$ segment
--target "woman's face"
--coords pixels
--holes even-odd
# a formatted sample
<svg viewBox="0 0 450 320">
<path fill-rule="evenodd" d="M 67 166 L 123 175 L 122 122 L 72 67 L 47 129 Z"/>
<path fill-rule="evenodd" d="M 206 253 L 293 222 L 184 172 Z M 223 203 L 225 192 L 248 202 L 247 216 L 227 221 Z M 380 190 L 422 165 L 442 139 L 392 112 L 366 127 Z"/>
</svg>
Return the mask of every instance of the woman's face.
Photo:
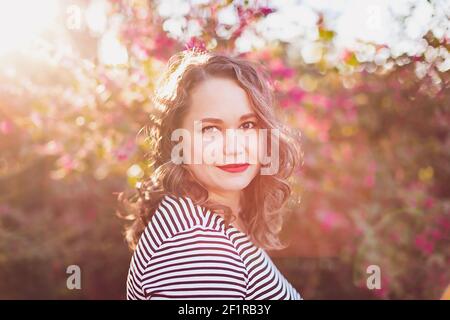
<svg viewBox="0 0 450 320">
<path fill-rule="evenodd" d="M 200 83 L 191 91 L 189 109 L 182 123 L 182 127 L 190 133 L 191 140 L 189 159 L 185 158 L 185 164 L 201 184 L 210 192 L 240 191 L 249 185 L 260 169 L 260 164 L 258 158 L 258 119 L 252 107 L 246 92 L 234 80 L 223 78 L 212 78 Z M 239 165 L 232 167 L 222 167 L 225 165 Z"/>
</svg>

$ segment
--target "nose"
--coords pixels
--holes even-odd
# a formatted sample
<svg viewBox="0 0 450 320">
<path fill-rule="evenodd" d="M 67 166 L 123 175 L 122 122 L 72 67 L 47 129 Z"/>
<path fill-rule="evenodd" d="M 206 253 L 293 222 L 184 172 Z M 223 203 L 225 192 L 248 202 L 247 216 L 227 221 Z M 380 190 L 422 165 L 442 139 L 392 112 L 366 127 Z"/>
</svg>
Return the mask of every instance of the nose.
<svg viewBox="0 0 450 320">
<path fill-rule="evenodd" d="M 224 145 L 224 149 L 223 151 L 226 158 L 226 163 L 237 163 L 244 162 L 245 160 L 246 141 L 245 137 L 242 132 L 238 129 L 227 129 L 226 131 Z"/>
</svg>

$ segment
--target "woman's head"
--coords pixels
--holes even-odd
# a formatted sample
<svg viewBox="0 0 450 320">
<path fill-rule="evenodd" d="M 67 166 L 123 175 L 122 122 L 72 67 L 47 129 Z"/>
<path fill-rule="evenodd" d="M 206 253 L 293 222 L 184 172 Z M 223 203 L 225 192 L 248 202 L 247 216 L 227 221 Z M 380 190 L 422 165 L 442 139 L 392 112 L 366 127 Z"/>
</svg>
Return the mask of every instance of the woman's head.
<svg viewBox="0 0 450 320">
<path fill-rule="evenodd" d="M 205 78 L 190 91 L 188 109 L 181 122 L 181 127 L 186 134 L 183 138 L 183 142 L 187 142 L 183 151 L 185 168 L 190 171 L 199 183 L 210 192 L 242 191 L 246 188 L 259 172 L 260 166 L 257 155 L 258 133 L 259 122 L 258 117 L 246 92 L 236 81 L 229 77 L 205 73 Z M 243 166 L 240 167 L 228 167 L 235 164 Z"/>
<path fill-rule="evenodd" d="M 173 56 L 169 61 L 167 70 L 158 82 L 153 99 L 155 111 L 151 116 L 152 121 L 148 137 L 151 150 L 148 156 L 154 171 L 152 177 L 142 184 L 135 216 L 136 220 L 126 234 L 132 248 L 136 244 L 139 235 L 162 196 L 169 194 L 180 196 L 188 196 L 199 204 L 223 213 L 228 223 L 231 218 L 231 209 L 210 199 L 211 192 L 242 192 L 241 219 L 245 224 L 251 238 L 262 247 L 269 248 L 281 247 L 278 236 L 282 221 L 280 210 L 290 194 L 290 188 L 286 181 L 300 161 L 299 137 L 292 135 L 276 118 L 274 110 L 274 100 L 268 77 L 260 67 L 251 61 L 220 54 L 183 51 Z M 238 168 L 231 169 L 223 166 L 233 164 L 245 164 Z M 263 168 L 277 168 L 274 172 L 264 174 Z"/>
</svg>

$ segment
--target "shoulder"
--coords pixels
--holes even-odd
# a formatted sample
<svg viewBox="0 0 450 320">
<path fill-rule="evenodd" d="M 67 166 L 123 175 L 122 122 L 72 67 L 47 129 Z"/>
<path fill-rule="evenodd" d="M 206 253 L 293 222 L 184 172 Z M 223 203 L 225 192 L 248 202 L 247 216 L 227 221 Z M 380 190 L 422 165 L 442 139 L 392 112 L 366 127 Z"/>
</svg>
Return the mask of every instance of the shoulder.
<svg viewBox="0 0 450 320">
<path fill-rule="evenodd" d="M 192 200 L 188 197 L 180 196 L 167 195 L 162 198 L 156 211 L 150 222 L 151 223 L 158 223 L 163 224 L 177 231 L 184 231 L 193 227 L 204 224 L 204 208 L 194 204 Z"/>
<path fill-rule="evenodd" d="M 203 298 L 208 297 L 241 299 L 245 296 L 247 281 L 247 271 L 240 255 L 227 234 L 223 229 L 222 219 L 202 207 L 194 204 L 190 198 L 165 196 L 162 200 L 143 233 L 133 256 L 131 272 L 128 288 L 135 296 L 149 298 Z"/>
<path fill-rule="evenodd" d="M 148 299 L 161 299 L 182 298 L 197 299 L 214 298 L 225 299 L 229 298 L 240 299 L 245 298 L 248 279 L 248 274 L 245 266 L 240 256 L 227 238 L 216 231 L 203 231 L 177 235 L 167 241 L 154 253 L 141 277 L 142 290 Z"/>
<path fill-rule="evenodd" d="M 158 251 L 166 245 L 176 242 L 179 244 L 186 238 L 193 237 L 195 238 L 204 237 L 223 239 L 227 238 L 224 231 L 223 220 L 218 216 L 212 213 L 204 207 L 197 205 L 188 197 L 184 196 L 165 195 L 161 200 L 159 204 L 142 234 L 136 250 L 140 251 L 143 258 L 147 261 Z"/>
</svg>

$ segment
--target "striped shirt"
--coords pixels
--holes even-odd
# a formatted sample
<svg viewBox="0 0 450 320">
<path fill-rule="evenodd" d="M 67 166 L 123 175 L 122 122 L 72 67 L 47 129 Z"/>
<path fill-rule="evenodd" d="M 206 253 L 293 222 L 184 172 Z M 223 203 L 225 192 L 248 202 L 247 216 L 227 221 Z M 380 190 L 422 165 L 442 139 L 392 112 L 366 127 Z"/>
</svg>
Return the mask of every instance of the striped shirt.
<svg viewBox="0 0 450 320">
<path fill-rule="evenodd" d="M 131 259 L 127 280 L 127 300 L 145 299 L 213 299 L 276 300 L 301 300 L 301 296 L 279 271 L 265 251 L 254 244 L 247 235 L 231 225 L 226 226 L 222 216 L 194 203 L 188 196 L 178 197 L 166 195 L 162 199 L 141 236 Z"/>
</svg>

